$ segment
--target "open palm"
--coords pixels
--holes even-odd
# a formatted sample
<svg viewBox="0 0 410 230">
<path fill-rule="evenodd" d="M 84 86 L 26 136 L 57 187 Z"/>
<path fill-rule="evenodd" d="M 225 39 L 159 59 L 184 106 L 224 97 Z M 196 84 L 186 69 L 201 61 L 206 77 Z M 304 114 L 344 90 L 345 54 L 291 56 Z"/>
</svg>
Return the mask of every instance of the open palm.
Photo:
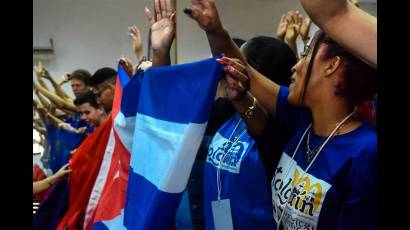
<svg viewBox="0 0 410 230">
<path fill-rule="evenodd" d="M 192 0 L 191 3 L 192 3 L 191 8 L 191 13 L 188 15 L 192 18 L 197 21 L 198 25 L 204 30 L 208 32 L 214 31 L 219 29 L 222 28 L 217 9 L 213 0 Z"/>
<path fill-rule="evenodd" d="M 285 35 L 287 30 L 287 26 L 288 24 L 286 20 L 285 15 L 282 15 L 282 16 L 278 25 L 276 32 L 276 36 L 281 39 L 283 39 Z"/>
<path fill-rule="evenodd" d="M 175 36 L 175 21 L 172 20 L 174 19 L 168 18 L 162 18 L 162 19 L 158 21 L 151 25 L 151 39 L 152 47 L 154 50 L 163 48 L 164 49 L 168 49 L 172 44 L 173 40 Z"/>
<path fill-rule="evenodd" d="M 154 6 L 155 4 L 155 14 L 154 16 L 146 6 L 145 9 L 145 13 L 150 23 L 151 27 L 151 43 L 153 50 L 165 49 L 169 49 L 171 47 L 175 34 L 176 29 L 175 22 L 175 12 L 172 8 L 171 4 L 171 0 L 160 1 L 156 0 Z"/>
</svg>

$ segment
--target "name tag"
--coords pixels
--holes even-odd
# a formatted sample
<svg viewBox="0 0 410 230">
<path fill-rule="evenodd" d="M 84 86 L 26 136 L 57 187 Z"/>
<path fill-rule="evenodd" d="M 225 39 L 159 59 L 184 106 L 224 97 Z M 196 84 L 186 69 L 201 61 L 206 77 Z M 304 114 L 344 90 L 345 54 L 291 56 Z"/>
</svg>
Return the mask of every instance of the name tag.
<svg viewBox="0 0 410 230">
<path fill-rule="evenodd" d="M 233 230 L 232 218 L 231 213 L 230 200 L 229 199 L 225 199 L 221 200 L 211 201 L 214 225 L 216 230 Z"/>
</svg>

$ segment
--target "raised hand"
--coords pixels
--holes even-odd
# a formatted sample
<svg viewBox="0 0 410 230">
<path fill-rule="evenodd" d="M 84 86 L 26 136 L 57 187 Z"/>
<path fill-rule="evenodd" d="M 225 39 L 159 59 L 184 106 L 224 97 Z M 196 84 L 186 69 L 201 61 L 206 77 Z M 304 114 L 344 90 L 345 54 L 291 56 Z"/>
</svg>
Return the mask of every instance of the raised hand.
<svg viewBox="0 0 410 230">
<path fill-rule="evenodd" d="M 309 40 L 309 33 L 311 25 L 312 22 L 310 18 L 306 18 L 303 20 L 302 27 L 301 25 L 299 33 L 302 39 L 305 43 Z"/>
<path fill-rule="evenodd" d="M 197 22 L 200 27 L 208 33 L 216 31 L 221 30 L 223 27 L 219 18 L 218 12 L 216 8 L 215 4 L 213 0 L 191 0 L 192 6 L 191 4 L 191 8 L 185 8 L 184 12 Z"/>
<path fill-rule="evenodd" d="M 39 62 L 37 66 L 34 66 L 34 68 L 36 71 L 36 73 L 38 77 L 42 77 L 47 79 L 51 79 L 51 76 L 47 70 L 42 66 L 41 62 Z"/>
<path fill-rule="evenodd" d="M 154 4 L 155 6 L 155 16 L 151 12 L 146 6 L 144 11 L 150 23 L 151 27 L 151 42 L 152 48 L 154 52 L 160 50 L 169 50 L 175 37 L 176 30 L 175 21 L 176 12 L 172 9 L 171 0 L 155 0 Z"/>
<path fill-rule="evenodd" d="M 247 75 L 247 71 L 245 65 L 239 60 L 226 57 L 222 57 L 224 58 L 217 59 L 218 62 L 225 65 L 224 70 L 227 76 L 227 97 L 231 100 L 238 100 L 242 98 L 246 93 L 249 89 L 249 78 Z"/>
<path fill-rule="evenodd" d="M 125 71 L 130 78 L 135 75 L 136 70 L 136 66 L 133 65 L 130 59 L 129 59 L 125 57 L 121 57 L 118 61 L 118 62 Z"/>
<path fill-rule="evenodd" d="M 285 39 L 288 44 L 290 43 L 294 43 L 295 42 L 298 35 L 303 22 L 303 16 L 297 11 L 293 11 L 293 10 L 288 12 L 288 24 L 286 32 Z"/>
<path fill-rule="evenodd" d="M 286 19 L 287 15 L 282 15 L 282 16 L 279 23 L 277 28 L 276 33 L 277 38 L 283 41 L 284 38 L 287 30 L 287 26 L 288 24 Z"/>
<path fill-rule="evenodd" d="M 58 83 L 59 86 L 60 84 L 60 86 L 70 81 L 69 75 L 67 74 L 63 74 L 61 79 Z"/>
<path fill-rule="evenodd" d="M 34 68 L 36 72 L 37 75 L 39 75 L 41 71 L 42 67 L 42 63 L 39 61 L 37 65 L 34 66 Z"/>
<path fill-rule="evenodd" d="M 137 26 L 133 25 L 134 26 L 129 27 L 129 35 L 133 41 L 133 49 L 138 61 L 139 61 L 142 59 L 143 55 L 143 49 L 141 35 L 139 28 Z"/>
</svg>

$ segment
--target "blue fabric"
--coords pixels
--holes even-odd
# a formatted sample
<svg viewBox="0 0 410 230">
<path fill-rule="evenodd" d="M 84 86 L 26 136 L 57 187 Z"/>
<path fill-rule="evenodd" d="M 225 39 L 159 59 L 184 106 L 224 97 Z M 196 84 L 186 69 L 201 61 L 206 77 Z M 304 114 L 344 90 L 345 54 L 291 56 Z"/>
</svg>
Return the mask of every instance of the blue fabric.
<svg viewBox="0 0 410 230">
<path fill-rule="evenodd" d="M 132 138 L 134 133 L 135 121 L 131 118 L 135 118 L 137 111 L 139 98 L 140 86 L 142 79 L 142 71 L 137 71 L 136 75 L 129 79 L 122 67 L 118 64 L 118 78 L 121 84 L 122 91 L 120 110 L 114 121 L 114 129 L 116 133 L 116 141 L 120 141 L 126 148 L 130 148 L 132 145 Z M 126 187 L 114 182 L 110 183 L 109 178 L 107 178 L 106 185 L 111 183 L 111 187 L 105 186 L 104 190 L 107 192 L 100 199 L 99 204 L 95 211 L 95 214 L 92 226 L 92 230 L 107 229 L 124 229 L 124 223 L 123 223 L 125 199 Z M 120 154 L 122 171 L 130 166 L 125 164 L 124 158 L 126 154 L 130 154 L 126 149 L 127 153 L 123 152 L 118 149 L 118 153 L 114 148 L 114 154 Z M 115 208 L 108 208 L 113 201 L 123 204 L 122 206 L 115 206 Z M 116 94 L 121 92 L 116 90 Z M 111 163 L 111 167 L 116 164 Z M 120 178 L 115 179 L 111 178 L 112 180 L 116 180 Z M 121 193 L 117 191 L 121 189 Z M 106 212 L 107 209 L 111 212 Z M 101 210 L 105 210 L 102 213 Z"/>
<path fill-rule="evenodd" d="M 45 147 L 41 161 L 43 162 L 43 166 L 48 169 L 50 169 L 51 158 L 52 152 L 52 146 L 54 146 L 56 135 L 58 128 L 55 126 L 50 124 L 46 124 L 46 140 Z"/>
<path fill-rule="evenodd" d="M 87 127 L 88 133 L 92 133 L 94 130 L 94 128 L 87 124 L 85 121 L 81 120 L 80 115 L 80 113 L 76 113 L 74 117 L 70 116 L 68 116 L 65 120 L 65 122 L 70 124 L 72 127 L 77 129 L 83 127 Z"/>
<path fill-rule="evenodd" d="M 151 68 L 145 73 L 141 90 L 142 94 L 139 104 L 139 113 L 163 120 L 181 123 L 203 123 L 207 121 L 213 101 L 208 99 L 208 93 L 215 95 L 216 90 L 216 86 L 221 75 L 223 66 L 216 62 L 213 58 L 202 61 L 193 63 L 163 67 Z M 207 81 L 201 81 L 197 78 L 212 78 Z M 197 89 L 202 87 L 203 91 L 199 90 L 194 91 L 189 89 Z M 162 107 L 153 106 L 161 103 Z M 204 104 L 204 106 L 197 106 Z M 209 71 L 211 68 L 212 72 Z"/>
<path fill-rule="evenodd" d="M 74 132 L 57 127 L 50 124 L 46 126 L 47 134 L 47 140 L 50 146 L 50 153 L 49 151 L 50 158 L 49 163 L 49 167 L 54 173 L 58 171 L 64 164 L 68 163 L 70 156 L 70 152 L 79 146 L 83 140 L 85 136 L 84 134 L 78 134 Z M 70 116 L 64 121 L 69 124 L 74 128 L 87 127 L 89 133 L 93 131 L 93 129 L 80 119 L 79 113 L 74 117 Z"/>
<path fill-rule="evenodd" d="M 60 128 L 55 130 L 55 138 L 51 146 L 51 150 L 50 154 L 51 158 L 50 163 L 50 168 L 54 173 L 58 171 L 61 167 L 67 163 L 69 159 L 71 154 L 70 152 L 79 146 L 84 138 L 84 134 L 78 134 L 74 132 Z"/>
<path fill-rule="evenodd" d="M 142 81 L 142 72 L 138 71 L 134 77 L 124 86 L 123 91 L 123 95 L 121 101 L 121 111 L 124 115 L 126 117 L 131 117 L 136 115 L 138 106 L 139 99 L 139 95 Z M 123 72 L 122 68 L 119 68 L 119 73 Z M 123 74 L 119 74 L 120 77 Z"/>
<path fill-rule="evenodd" d="M 109 229 L 104 223 L 100 222 L 97 222 L 93 224 L 92 229 L 95 230 L 109 230 Z"/>
<path fill-rule="evenodd" d="M 64 180 L 54 185 L 54 186 L 47 197 L 40 206 L 37 212 L 33 216 L 33 230 L 55 230 L 59 223 L 62 218 L 68 209 L 68 200 L 69 188 L 67 180 Z"/>
<path fill-rule="evenodd" d="M 286 210 L 283 221 L 286 226 L 305 226 L 309 228 L 317 226 L 317 229 L 377 229 L 377 139 L 375 131 L 369 124 L 365 123 L 351 132 L 335 136 L 322 150 L 308 172 L 301 177 L 308 164 L 306 157 L 306 137 L 302 141 L 294 159 L 290 159 L 305 130 L 311 122 L 310 115 L 306 115 L 306 110 L 295 108 L 286 101 L 289 93 L 287 88 L 281 86 L 278 99 L 277 117 L 287 124 L 296 124 L 299 128 L 285 149 L 273 179 L 272 193 L 277 205 L 284 204 L 289 196 L 292 184 L 296 184 L 296 195 Z M 312 149 L 320 144 L 323 138 L 312 131 L 309 143 Z M 304 178 L 302 184 L 296 182 L 295 177 L 299 179 Z M 288 176 L 284 176 L 290 167 L 296 167 L 288 172 Z M 294 215 L 290 215 L 292 211 Z M 294 218 L 291 216 L 299 216 Z"/>
<path fill-rule="evenodd" d="M 189 230 L 193 229 L 192 220 L 189 203 L 189 194 L 188 190 L 185 190 L 181 199 L 180 203 L 176 212 L 175 223 L 176 221 L 176 229 L 179 230 L 185 230 L 185 229 Z"/>
<path fill-rule="evenodd" d="M 118 74 L 118 78 L 120 82 L 121 88 L 123 89 L 127 84 L 130 80 L 129 76 L 128 75 L 125 70 L 124 70 L 120 64 L 117 65 Z"/>
<path fill-rule="evenodd" d="M 132 188 L 136 188 L 135 194 L 137 190 L 145 192 L 138 192 L 138 195 L 127 195 L 125 211 L 124 224 L 128 229 L 169 229 L 170 226 L 174 225 L 176 211 L 181 199 L 183 193 L 171 193 L 163 192 L 157 189 L 156 186 L 151 183 L 143 177 L 133 172 L 131 167 L 128 182 L 128 191 Z M 144 213 L 140 211 L 144 209 Z"/>
<path fill-rule="evenodd" d="M 232 215 L 232 221 L 235 229 L 273 229 L 274 223 L 272 212 L 272 205 L 264 167 L 254 140 L 249 135 L 247 131 L 245 131 L 234 146 L 230 149 L 232 142 L 227 142 L 233 132 L 240 119 L 239 115 L 235 114 L 231 119 L 224 123 L 218 131 L 209 147 L 208 155 L 205 165 L 205 184 L 204 207 L 206 226 L 207 229 L 214 229 L 213 215 L 212 213 L 211 202 L 217 200 L 217 169 L 223 153 L 223 149 L 226 148 L 227 154 L 221 166 L 221 171 L 220 171 L 222 187 L 221 192 L 221 199 L 230 199 L 230 203 Z M 244 122 L 242 121 L 233 135 L 231 139 L 246 130 L 246 126 Z"/>
<path fill-rule="evenodd" d="M 138 112 L 136 118 L 134 138 L 131 155 L 130 169 L 124 217 L 124 225 L 129 229 L 168 229 L 175 225 L 175 215 L 188 179 L 196 154 L 204 133 L 219 79 L 223 69 L 222 65 L 216 62 L 215 57 L 201 61 L 188 64 L 164 67 L 153 67 L 144 73 L 139 97 Z"/>
</svg>

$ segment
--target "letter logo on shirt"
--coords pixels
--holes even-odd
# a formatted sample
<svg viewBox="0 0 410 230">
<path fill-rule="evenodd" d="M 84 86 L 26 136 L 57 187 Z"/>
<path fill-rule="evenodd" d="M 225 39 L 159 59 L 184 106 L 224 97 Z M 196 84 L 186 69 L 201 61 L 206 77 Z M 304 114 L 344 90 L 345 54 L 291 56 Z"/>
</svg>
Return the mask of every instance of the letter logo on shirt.
<svg viewBox="0 0 410 230">
<path fill-rule="evenodd" d="M 233 143 L 221 135 L 217 132 L 212 142 L 209 147 L 207 159 L 206 161 L 217 167 L 221 164 L 221 169 L 226 170 L 233 173 L 239 174 L 240 170 L 241 162 L 249 146 L 249 143 L 240 141 Z M 225 154 L 225 156 L 222 160 L 222 158 Z"/>
<path fill-rule="evenodd" d="M 316 229 L 319 216 L 324 199 L 328 190 L 330 189 L 331 185 L 325 181 L 318 178 L 308 173 L 306 173 L 298 166 L 294 160 L 284 153 L 279 163 L 272 181 L 272 193 L 274 205 L 274 211 L 273 211 L 276 222 L 282 214 L 286 202 L 289 202 L 281 222 L 285 227 L 285 229 L 300 229 L 301 226 L 306 229 Z M 292 188 L 294 188 L 292 193 Z"/>
</svg>

